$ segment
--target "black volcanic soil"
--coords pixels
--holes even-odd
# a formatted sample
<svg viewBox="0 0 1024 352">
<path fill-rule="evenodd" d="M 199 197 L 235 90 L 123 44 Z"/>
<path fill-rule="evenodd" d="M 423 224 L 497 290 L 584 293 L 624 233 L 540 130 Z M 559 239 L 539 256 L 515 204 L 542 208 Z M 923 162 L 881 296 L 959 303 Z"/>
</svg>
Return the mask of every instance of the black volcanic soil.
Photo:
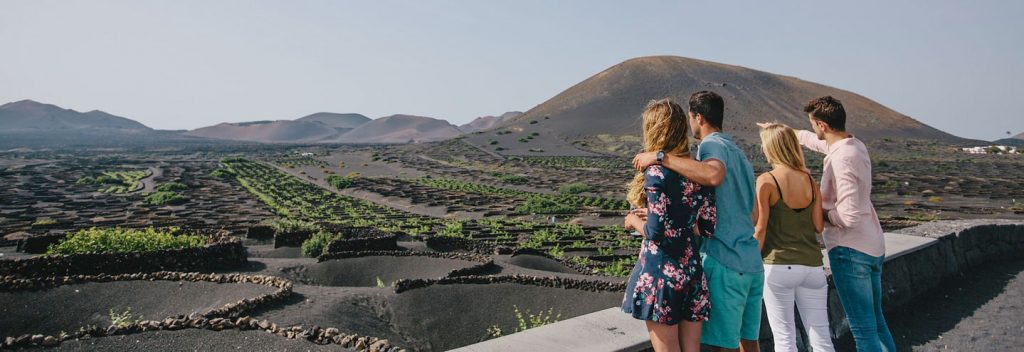
<svg viewBox="0 0 1024 352">
<path fill-rule="evenodd" d="M 579 274 L 576 270 L 572 269 L 557 261 L 541 256 L 524 254 L 520 255 L 512 256 L 509 260 L 510 263 L 525 268 L 536 270 L 546 271 L 571 274 Z"/>
<path fill-rule="evenodd" d="M 411 346 L 404 337 L 391 323 L 386 309 L 388 295 L 394 295 L 392 288 L 360 287 L 334 287 L 303 285 L 295 285 L 295 294 L 283 304 L 252 312 L 253 318 L 266 319 L 282 325 L 292 325 L 334 327 L 345 333 L 354 333 L 387 339 L 396 345 L 408 348 Z"/>
<path fill-rule="evenodd" d="M 364 257 L 329 260 L 322 262 L 282 268 L 279 275 L 299 283 L 329 286 L 338 286 L 363 287 L 376 286 L 378 277 L 387 286 L 398 279 L 435 278 L 442 277 L 452 270 L 467 268 L 480 264 L 476 262 L 419 256 L 393 257 L 372 256 Z"/>
<path fill-rule="evenodd" d="M 487 327 L 498 325 L 506 334 L 514 332 L 517 324 L 513 306 L 517 306 L 521 311 L 535 313 L 553 308 L 555 315 L 561 315 L 558 321 L 619 305 L 623 297 L 622 293 L 598 293 L 579 290 L 515 284 L 459 284 L 455 285 L 436 285 L 404 292 L 389 298 L 388 307 L 393 324 L 410 337 L 408 347 L 425 351 L 441 351 L 463 346 L 484 340 L 487 336 Z"/>
<path fill-rule="evenodd" d="M 261 331 L 243 331 L 233 330 L 215 331 L 196 329 L 185 329 L 174 331 L 157 331 L 135 334 L 67 341 L 52 350 L 61 351 L 136 351 L 140 352 L 163 351 L 274 351 L 289 352 L 312 351 L 346 351 L 338 345 L 317 345 L 301 339 L 289 339 Z M 39 351 L 34 348 L 25 350 Z"/>
<path fill-rule="evenodd" d="M 0 330 L 3 336 L 16 336 L 29 333 L 55 335 L 62 331 L 71 332 L 85 325 L 107 326 L 111 325 L 110 310 L 121 314 L 130 307 L 133 319 L 146 320 L 161 320 L 167 317 L 205 311 L 247 298 L 276 291 L 271 287 L 253 284 L 221 284 L 205 282 L 155 281 L 128 281 L 73 284 L 43 290 L 0 292 Z"/>
</svg>

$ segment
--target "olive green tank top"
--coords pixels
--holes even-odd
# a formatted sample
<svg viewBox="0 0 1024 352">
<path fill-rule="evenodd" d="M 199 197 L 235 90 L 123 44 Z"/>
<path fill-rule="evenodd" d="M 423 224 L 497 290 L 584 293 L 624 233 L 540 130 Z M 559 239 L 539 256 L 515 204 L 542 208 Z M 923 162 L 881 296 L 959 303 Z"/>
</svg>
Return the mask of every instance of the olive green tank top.
<svg viewBox="0 0 1024 352">
<path fill-rule="evenodd" d="M 765 242 L 761 252 L 764 264 L 781 265 L 789 264 L 811 266 L 823 266 L 822 253 L 818 243 L 812 217 L 814 212 L 810 209 L 815 203 L 815 193 L 812 191 L 812 199 L 809 206 L 799 209 L 792 209 L 784 202 L 782 191 L 776 178 L 769 172 L 775 183 L 779 193 L 779 201 L 771 207 L 766 229 Z"/>
</svg>

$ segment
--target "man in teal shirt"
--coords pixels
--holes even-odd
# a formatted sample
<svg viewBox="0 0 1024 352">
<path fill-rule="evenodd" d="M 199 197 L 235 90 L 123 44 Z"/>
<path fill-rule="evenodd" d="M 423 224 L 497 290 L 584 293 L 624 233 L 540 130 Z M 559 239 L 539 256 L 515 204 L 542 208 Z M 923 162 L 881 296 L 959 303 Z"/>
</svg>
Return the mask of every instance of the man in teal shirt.
<svg viewBox="0 0 1024 352">
<path fill-rule="evenodd" d="M 668 155 L 657 152 L 638 154 L 632 162 L 640 171 L 652 164 L 658 163 L 702 185 L 716 187 L 716 210 L 719 221 L 712 237 L 704 241 L 701 252 L 711 300 L 711 317 L 703 326 L 702 343 L 724 350 L 759 351 L 758 340 L 761 317 L 761 303 L 763 292 L 763 265 L 757 241 L 754 237 L 753 214 L 755 194 L 753 169 L 745 155 L 728 135 L 721 132 L 724 115 L 724 100 L 715 92 L 702 91 L 692 94 L 689 101 L 689 122 L 695 138 L 701 139 L 696 160 Z"/>
</svg>

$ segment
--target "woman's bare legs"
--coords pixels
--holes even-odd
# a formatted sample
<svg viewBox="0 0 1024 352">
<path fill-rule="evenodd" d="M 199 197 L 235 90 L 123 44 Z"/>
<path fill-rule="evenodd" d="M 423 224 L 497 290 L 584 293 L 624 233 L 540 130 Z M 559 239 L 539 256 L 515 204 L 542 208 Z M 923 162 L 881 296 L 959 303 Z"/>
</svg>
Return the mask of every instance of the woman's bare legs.
<svg viewBox="0 0 1024 352">
<path fill-rule="evenodd" d="M 679 328 L 675 325 L 666 325 L 651 321 L 645 321 L 650 337 L 653 348 L 655 352 L 680 352 Z"/>
<path fill-rule="evenodd" d="M 678 326 L 679 341 L 683 352 L 700 352 L 700 345 L 702 326 L 703 322 L 698 322 L 682 321 Z"/>
</svg>

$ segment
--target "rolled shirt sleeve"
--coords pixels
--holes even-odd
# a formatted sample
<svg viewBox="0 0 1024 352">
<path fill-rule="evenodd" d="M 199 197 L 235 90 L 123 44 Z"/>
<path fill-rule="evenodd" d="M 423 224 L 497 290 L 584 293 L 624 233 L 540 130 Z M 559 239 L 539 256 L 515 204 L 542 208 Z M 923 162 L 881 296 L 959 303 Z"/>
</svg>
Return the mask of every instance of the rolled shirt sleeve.
<svg viewBox="0 0 1024 352">
<path fill-rule="evenodd" d="M 827 153 L 828 146 L 826 141 L 818 139 L 817 135 L 813 132 L 805 130 L 797 130 L 797 136 L 800 144 L 814 151 L 821 153 Z"/>
</svg>

